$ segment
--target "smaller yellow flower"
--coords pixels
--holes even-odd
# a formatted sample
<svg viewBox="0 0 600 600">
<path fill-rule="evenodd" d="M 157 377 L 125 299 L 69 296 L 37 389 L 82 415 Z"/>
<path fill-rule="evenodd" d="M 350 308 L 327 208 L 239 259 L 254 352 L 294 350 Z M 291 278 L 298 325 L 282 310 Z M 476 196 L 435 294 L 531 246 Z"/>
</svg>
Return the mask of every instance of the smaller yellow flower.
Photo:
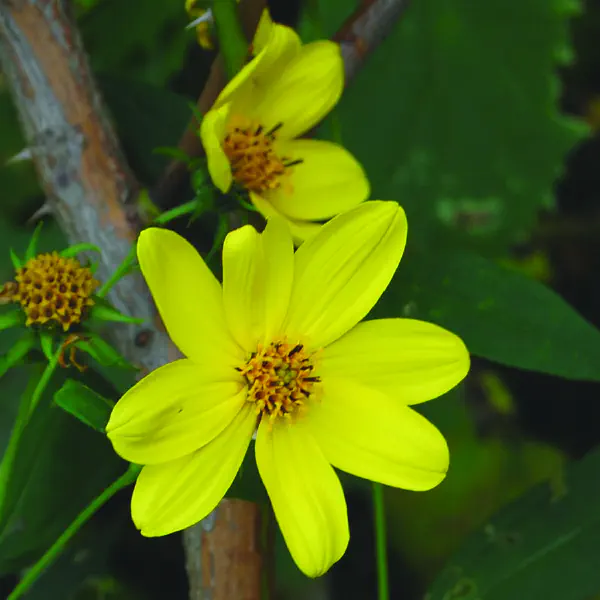
<svg viewBox="0 0 600 600">
<path fill-rule="evenodd" d="M 255 458 L 289 551 L 300 569 L 312 578 L 322 574 L 343 555 L 350 537 L 343 489 L 333 467 L 392 486 L 426 491 L 444 480 L 450 456 L 442 434 L 410 406 L 440 396 L 461 381 L 469 369 L 469 356 L 461 339 L 437 326 L 412 319 L 389 319 L 361 322 L 389 284 L 404 251 L 407 229 L 404 211 L 394 202 L 368 202 L 332 219 L 294 253 L 291 234 L 283 218 L 270 218 L 262 235 L 249 225 L 228 234 L 223 249 L 223 285 L 219 283 L 191 245 L 174 232 L 152 228 L 141 232 L 137 248 L 140 266 L 171 338 L 187 358 L 160 367 L 131 388 L 116 404 L 106 430 L 118 455 L 143 466 L 132 496 L 132 518 L 144 536 L 161 536 L 189 527 L 210 513 L 229 489 L 256 431 Z"/>
<path fill-rule="evenodd" d="M 201 123 L 200 136 L 207 155 L 209 172 L 214 183 L 222 192 L 227 192 L 234 183 L 247 192 L 252 203 L 266 217 L 275 216 L 284 217 L 296 239 L 305 240 L 319 230 L 319 223 L 349 209 L 366 200 L 369 194 L 369 184 L 363 169 L 351 154 L 342 147 L 331 142 L 298 138 L 314 127 L 337 103 L 343 90 L 344 70 L 339 45 L 330 41 L 320 41 L 302 45 L 299 37 L 292 29 L 272 22 L 265 11 L 254 39 L 253 50 L 256 56 L 227 85 Z"/>
<path fill-rule="evenodd" d="M 88 267 L 84 267 L 74 258 L 60 256 L 57 252 L 39 255 L 27 261 L 24 266 L 16 269 L 15 281 L 6 283 L 0 291 L 0 298 L 20 304 L 26 315 L 26 326 L 42 325 L 56 323 L 66 332 L 74 325 L 79 324 L 88 310 L 95 303 L 91 295 L 99 284 Z"/>
</svg>

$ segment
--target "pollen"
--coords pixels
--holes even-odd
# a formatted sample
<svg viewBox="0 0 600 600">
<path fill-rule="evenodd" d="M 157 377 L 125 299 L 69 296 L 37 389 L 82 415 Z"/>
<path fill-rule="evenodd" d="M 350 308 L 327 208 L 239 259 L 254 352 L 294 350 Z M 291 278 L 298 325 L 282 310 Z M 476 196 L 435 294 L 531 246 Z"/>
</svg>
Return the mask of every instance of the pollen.
<svg viewBox="0 0 600 600">
<path fill-rule="evenodd" d="M 235 127 L 231 129 L 224 139 L 223 149 L 230 162 L 234 181 L 247 190 L 257 193 L 263 193 L 279 188 L 284 178 L 289 172 L 290 168 L 304 161 L 300 159 L 296 160 L 278 156 L 273 147 L 276 140 L 276 135 L 282 124 L 278 124 L 266 133 L 261 125 L 255 125 L 244 127 Z"/>
<path fill-rule="evenodd" d="M 26 315 L 26 326 L 58 323 L 65 332 L 73 325 L 80 323 L 89 307 L 93 305 L 92 293 L 99 284 L 93 277 L 89 268 L 81 265 L 76 259 L 62 257 L 56 252 L 39 255 L 31 259 L 22 267 L 16 270 L 15 280 L 5 284 L 0 292 L 0 298 L 20 304 Z"/>
<path fill-rule="evenodd" d="M 257 414 L 269 420 L 271 424 L 279 417 L 289 419 L 304 407 L 308 399 L 314 394 L 314 385 L 320 382 L 320 378 L 314 374 L 314 366 L 310 357 L 302 344 L 274 343 L 260 348 L 254 352 L 244 366 L 238 370 L 246 379 L 248 386 L 247 401 L 255 404 Z"/>
</svg>

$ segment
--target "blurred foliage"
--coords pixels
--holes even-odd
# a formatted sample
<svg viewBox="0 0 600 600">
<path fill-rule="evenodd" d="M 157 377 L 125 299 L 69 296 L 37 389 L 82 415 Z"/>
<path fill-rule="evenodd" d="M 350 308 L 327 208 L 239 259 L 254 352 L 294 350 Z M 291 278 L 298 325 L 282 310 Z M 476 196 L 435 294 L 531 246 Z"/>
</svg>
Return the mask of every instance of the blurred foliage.
<svg viewBox="0 0 600 600">
<path fill-rule="evenodd" d="M 567 82 L 569 102 L 596 130 L 599 69 L 600 3 L 579 4 L 570 0 L 474 3 L 469 0 L 414 0 L 384 43 L 373 52 L 318 135 L 337 137 L 363 162 L 372 183 L 372 198 L 397 199 L 406 209 L 410 225 L 409 244 L 398 274 L 371 316 L 409 316 L 436 322 L 462 335 L 474 355 L 510 367 L 573 379 L 600 380 L 600 338 L 597 330 L 541 281 L 561 280 L 550 248 L 533 248 L 531 265 L 513 254 L 514 244 L 537 238 L 539 212 L 556 214 L 555 183 L 566 167 L 569 151 L 586 144 L 587 126 L 559 110 L 560 76 Z M 392 587 L 404 599 L 417 598 L 446 561 L 450 561 L 431 586 L 429 600 L 492 600 L 508 598 L 584 600 L 600 590 L 593 557 L 597 536 L 598 452 L 565 469 L 565 452 L 531 437 L 519 424 L 521 402 L 534 403 L 540 421 L 548 420 L 547 398 L 534 390 L 529 398 L 514 397 L 507 379 L 530 375 L 477 361 L 466 386 L 418 409 L 442 430 L 451 448 L 452 466 L 445 483 L 426 495 L 387 489 Z M 169 160 L 155 148 L 175 146 L 188 122 L 197 89 L 207 75 L 208 54 L 198 54 L 194 32 L 183 29 L 188 21 L 183 1 L 142 0 L 76 0 L 82 36 L 128 160 L 142 184 L 153 186 Z M 37 557 L 96 493 L 125 470 L 102 436 L 52 404 L 52 395 L 69 375 L 110 400 L 118 397 L 109 380 L 122 391 L 132 379 L 98 369 L 83 376 L 63 371 L 30 424 L 11 481 L 9 511 L 0 517 L 0 573 L 17 572 Z M 58 561 L 31 590 L 31 600 L 186 598 L 182 556 L 176 555 L 177 566 L 168 563 L 180 541 L 142 539 L 130 524 L 127 493 L 120 496 L 81 532 Z M 339 580 L 346 578 L 355 597 L 373 597 L 372 542 L 363 532 L 370 529 L 370 515 L 352 509 L 369 490 L 364 481 L 343 476 L 353 517 L 351 549 L 327 579 L 305 581 L 277 537 L 277 574 L 282 599 L 349 597 Z M 10 278 L 9 248 L 24 249 L 34 226 L 25 223 L 44 200 L 29 162 L 17 162 L 0 169 L 3 202 L 0 217 L 0 277 Z M 359 5 L 357 0 L 307 0 L 302 3 L 272 0 L 272 13 L 293 22 L 299 11 L 298 29 L 305 41 L 333 35 Z M 38 356 L 30 356 L 28 363 L 0 378 L 0 451 L 5 447 L 19 398 L 39 370 Z M 7 91 L 0 81 L 0 165 L 23 149 L 24 143 Z M 229 494 L 258 501 L 265 499 L 251 450 Z M 41 250 L 60 248 L 65 243 L 56 226 L 42 228 Z M 105 414 L 82 414 L 78 396 L 61 397 L 73 413 L 100 426 Z M 574 17 L 578 34 L 575 58 L 568 40 L 569 24 Z M 576 410 L 580 388 L 572 382 L 568 410 Z M 4 331 L 0 337 L 0 352 L 5 352 L 16 339 Z M 141 561 L 131 564 L 118 549 L 122 546 Z M 593 152 L 592 173 L 600 162 L 600 148 Z M 600 324 L 600 309 L 589 319 Z M 474 536 L 454 555 L 471 531 Z M 591 192 L 597 207 L 600 189 Z"/>
<path fill-rule="evenodd" d="M 344 142 L 362 162 L 370 176 L 373 198 L 398 199 L 406 209 L 413 238 L 427 247 L 431 238 L 442 236 L 457 243 L 496 254 L 505 250 L 511 243 L 525 239 L 541 207 L 553 207 L 552 184 L 562 171 L 565 155 L 587 131 L 581 122 L 560 114 L 557 104 L 559 84 L 555 68 L 573 59 L 567 39 L 568 18 L 575 14 L 579 5 L 571 0 L 530 0 L 516 4 L 497 0 L 478 5 L 468 0 L 422 0 L 411 5 L 390 36 L 373 53 L 366 68 L 361 70 L 341 101 L 338 113 Z M 327 34 L 341 24 L 350 10 L 347 0 L 320 0 L 318 7 Z M 318 37 L 310 15 L 304 28 L 310 38 Z"/>
<path fill-rule="evenodd" d="M 588 600 L 600 589 L 600 573 L 592 557 L 600 541 L 599 513 L 600 493 L 599 479 L 590 475 L 600 470 L 600 452 L 596 450 L 581 461 L 568 467 L 562 490 L 556 491 L 546 485 L 540 485 L 504 509 L 470 539 L 466 546 L 454 557 L 432 586 L 429 598 L 433 600 L 476 600 L 480 599 L 501 600 L 508 598 L 543 598 L 549 600 Z"/>
</svg>

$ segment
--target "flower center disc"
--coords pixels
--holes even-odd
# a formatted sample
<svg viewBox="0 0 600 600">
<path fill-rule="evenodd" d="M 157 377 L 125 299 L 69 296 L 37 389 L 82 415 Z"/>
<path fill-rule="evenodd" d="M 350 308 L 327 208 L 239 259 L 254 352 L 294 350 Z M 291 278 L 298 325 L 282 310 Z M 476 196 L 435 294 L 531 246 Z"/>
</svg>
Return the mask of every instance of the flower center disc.
<svg viewBox="0 0 600 600">
<path fill-rule="evenodd" d="M 272 147 L 278 127 L 268 132 L 263 132 L 263 127 L 259 126 L 242 128 L 237 126 L 227 134 L 224 141 L 224 150 L 230 162 L 235 181 L 250 191 L 259 193 L 278 188 L 280 184 L 279 178 L 285 173 L 285 164 L 276 154 Z"/>
<path fill-rule="evenodd" d="M 300 409 L 313 392 L 314 385 L 320 381 L 319 377 L 313 375 L 314 367 L 302 344 L 273 343 L 265 347 L 259 347 L 242 368 L 238 369 L 248 382 L 248 401 L 255 403 L 257 414 L 261 414 L 273 423 L 277 417 L 288 418 Z"/>
<path fill-rule="evenodd" d="M 93 277 L 89 268 L 83 267 L 76 259 L 61 257 L 55 252 L 51 254 L 43 254 L 31 259 L 22 267 L 16 270 L 16 284 L 12 286 L 13 292 L 12 301 L 20 303 L 27 316 L 26 325 L 44 324 L 51 320 L 60 323 L 66 332 L 71 325 L 80 322 L 85 309 L 94 303 L 90 296 L 99 283 Z"/>
</svg>

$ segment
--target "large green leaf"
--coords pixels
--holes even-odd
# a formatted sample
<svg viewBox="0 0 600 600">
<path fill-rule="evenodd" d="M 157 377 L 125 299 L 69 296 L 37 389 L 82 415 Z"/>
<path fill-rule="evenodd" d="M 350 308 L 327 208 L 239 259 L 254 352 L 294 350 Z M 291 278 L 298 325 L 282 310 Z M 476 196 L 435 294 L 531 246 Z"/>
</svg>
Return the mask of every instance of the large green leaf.
<svg viewBox="0 0 600 600">
<path fill-rule="evenodd" d="M 568 19 L 578 5 L 571 0 L 492 0 L 483 3 L 470 0 L 420 0 L 411 4 L 391 34 L 372 54 L 344 95 L 337 111 L 341 122 L 342 141 L 362 162 L 372 183 L 372 198 L 395 199 L 405 206 L 414 234 L 423 240 L 442 235 L 494 252 L 528 234 L 539 208 L 553 204 L 552 185 L 561 171 L 565 155 L 586 130 L 580 123 L 559 114 L 557 107 L 558 83 L 556 68 L 571 57 L 567 39 Z M 333 18 L 325 0 L 320 1 L 327 31 Z M 336 4 L 340 16 L 348 11 L 342 0 Z"/>
<path fill-rule="evenodd" d="M 597 550 L 600 540 L 600 451 L 596 451 L 567 469 L 563 490 L 552 490 L 548 485 L 540 485 L 502 511 L 481 531 L 474 535 L 438 577 L 430 589 L 429 600 L 504 600 L 508 599 L 589 600 L 600 588 L 600 571 L 597 564 Z"/>
<path fill-rule="evenodd" d="M 434 322 L 445 327 L 461 336 L 471 353 L 507 365 L 557 375 L 570 379 L 593 380 L 600 381 L 600 332 L 586 321 L 555 293 L 540 283 L 473 254 L 431 251 L 425 255 L 408 250 L 391 284 L 371 314 L 376 317 L 405 316 Z"/>
</svg>

